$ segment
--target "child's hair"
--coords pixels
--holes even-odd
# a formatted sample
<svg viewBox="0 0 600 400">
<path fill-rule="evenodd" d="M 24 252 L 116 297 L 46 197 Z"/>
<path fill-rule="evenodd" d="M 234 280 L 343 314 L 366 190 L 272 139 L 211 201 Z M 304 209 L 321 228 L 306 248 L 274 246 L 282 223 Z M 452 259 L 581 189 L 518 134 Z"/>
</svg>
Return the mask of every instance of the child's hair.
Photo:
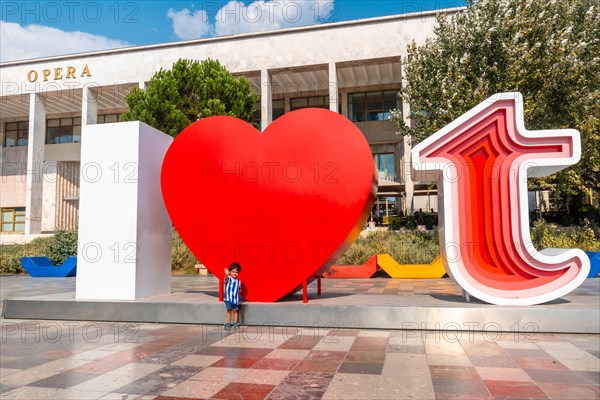
<svg viewBox="0 0 600 400">
<path fill-rule="evenodd" d="M 230 266 L 229 267 L 229 271 L 235 270 L 234 269 L 238 271 L 238 273 L 241 272 L 241 268 L 240 264 L 236 263 L 237 262 L 232 262 Z"/>
</svg>

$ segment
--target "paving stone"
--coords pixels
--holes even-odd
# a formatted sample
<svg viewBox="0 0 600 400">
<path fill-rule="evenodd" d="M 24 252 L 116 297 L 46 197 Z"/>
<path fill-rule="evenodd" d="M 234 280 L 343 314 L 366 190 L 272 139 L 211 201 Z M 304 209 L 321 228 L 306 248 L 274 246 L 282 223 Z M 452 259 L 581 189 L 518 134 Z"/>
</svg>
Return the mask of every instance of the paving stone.
<svg viewBox="0 0 600 400">
<path fill-rule="evenodd" d="M 123 334 L 129 331 L 126 323 L 93 323 L 72 321 L 78 325 L 72 342 L 66 334 L 58 342 L 36 341 L 31 334 L 24 343 L 18 336 L 7 336 L 0 353 L 0 397 L 20 400 L 45 399 L 164 400 L 230 398 L 241 394 L 247 398 L 304 400 L 407 399 L 464 399 L 515 400 L 519 398 L 546 399 L 600 399 L 599 335 L 536 334 L 507 332 L 498 341 L 486 342 L 479 333 L 444 331 L 434 332 L 409 330 L 272 327 L 248 327 L 245 332 L 223 332 L 220 326 L 157 324 L 135 324 L 135 343 L 125 343 Z M 397 297 L 425 293 L 431 296 L 459 296 L 456 285 L 451 280 L 397 280 L 376 278 L 341 282 L 324 282 L 324 290 L 335 288 L 338 293 L 359 294 L 367 305 L 395 291 Z M 184 297 L 205 291 L 213 293 L 206 297 L 216 303 L 217 279 L 173 279 L 175 296 Z M 48 288 L 38 281 L 24 287 L 53 295 L 66 292 L 74 294 L 74 280 L 54 280 Z M 24 294 L 23 279 L 7 280 L 0 279 L 0 296 Z M 46 325 L 49 321 L 1 320 L 2 324 L 8 323 L 33 329 Z M 80 333 L 85 326 L 102 331 L 97 342 L 86 341 Z M 587 282 L 578 293 L 598 299 L 597 281 Z M 67 322 L 56 321 L 67 332 Z"/>
</svg>

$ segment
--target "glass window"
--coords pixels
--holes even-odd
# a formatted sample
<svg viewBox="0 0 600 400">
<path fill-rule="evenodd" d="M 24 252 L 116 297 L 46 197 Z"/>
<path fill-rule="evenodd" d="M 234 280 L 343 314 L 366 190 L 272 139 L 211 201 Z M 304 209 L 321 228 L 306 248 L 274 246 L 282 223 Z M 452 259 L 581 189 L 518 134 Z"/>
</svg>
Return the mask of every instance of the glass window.
<svg viewBox="0 0 600 400">
<path fill-rule="evenodd" d="M 62 126 L 60 132 L 60 143 L 69 143 L 73 142 L 73 138 L 72 136 L 73 130 L 73 126 Z"/>
<path fill-rule="evenodd" d="M 18 122 L 11 122 L 5 124 L 5 134 L 4 147 L 9 147 L 26 146 L 28 145 L 29 125 L 28 121 L 22 121 Z"/>
<path fill-rule="evenodd" d="M 324 97 L 312 97 L 308 98 L 308 106 L 311 107 L 323 107 L 325 104 L 326 103 Z"/>
<path fill-rule="evenodd" d="M 17 131 L 5 131 L 5 142 L 4 147 L 13 147 L 17 146 L 18 140 L 17 133 L 18 135 Z"/>
<path fill-rule="evenodd" d="M 291 108 L 292 110 L 304 108 L 308 107 L 308 99 L 306 98 L 293 98 L 295 99 L 291 99 Z"/>
<path fill-rule="evenodd" d="M 118 122 L 120 118 L 120 114 L 105 114 L 103 115 L 98 115 L 97 120 L 97 124 L 109 123 L 113 123 Z"/>
<path fill-rule="evenodd" d="M 401 103 L 395 90 L 389 91 L 380 91 L 348 94 L 349 119 L 355 122 L 385 120 L 389 119 L 391 109 L 401 109 Z"/>
<path fill-rule="evenodd" d="M 1 232 L 24 232 L 25 228 L 25 210 L 24 206 L 19 208 L 1 208 Z"/>
<path fill-rule="evenodd" d="M 374 156 L 379 175 L 379 178 L 388 180 L 395 181 L 395 158 L 393 153 L 383 153 L 381 154 L 375 154 Z"/>
<path fill-rule="evenodd" d="M 78 143 L 81 142 L 81 126 L 74 126 L 73 129 L 73 141 L 74 143 Z"/>
<path fill-rule="evenodd" d="M 57 144 L 79 142 L 81 133 L 81 118 L 73 118 L 47 119 L 46 140 L 46 144 Z"/>
<path fill-rule="evenodd" d="M 285 114 L 285 104 L 283 99 L 280 100 L 274 100 L 272 103 L 272 117 L 273 121 Z"/>
<path fill-rule="evenodd" d="M 55 127 L 57 128 L 51 127 L 53 128 L 48 128 L 47 139 L 47 144 L 54 144 L 59 143 L 60 131 L 60 127 Z"/>
<path fill-rule="evenodd" d="M 314 108 L 322 108 L 329 109 L 329 96 L 315 96 L 311 97 L 296 98 L 291 99 L 291 111 L 309 107 Z"/>
<path fill-rule="evenodd" d="M 252 121 L 251 121 L 253 126 L 258 127 L 259 131 L 261 128 L 261 102 L 259 101 L 255 103 L 255 109 L 252 117 Z"/>
</svg>

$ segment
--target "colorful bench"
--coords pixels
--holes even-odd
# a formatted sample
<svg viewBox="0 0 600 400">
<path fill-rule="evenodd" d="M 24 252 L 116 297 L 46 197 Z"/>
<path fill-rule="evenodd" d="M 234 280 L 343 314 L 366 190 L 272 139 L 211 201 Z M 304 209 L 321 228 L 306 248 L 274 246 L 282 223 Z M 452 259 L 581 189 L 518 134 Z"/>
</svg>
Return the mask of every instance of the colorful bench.
<svg viewBox="0 0 600 400">
<path fill-rule="evenodd" d="M 377 255 L 374 255 L 367 260 L 363 265 L 334 265 L 321 275 L 324 278 L 330 279 L 351 278 L 369 278 L 375 274 L 379 268 L 377 264 Z"/>
<path fill-rule="evenodd" d="M 70 277 L 76 275 L 77 257 L 73 256 L 68 258 L 59 266 L 54 265 L 47 257 L 24 257 L 20 259 L 23 267 L 30 276 L 35 277 Z"/>
<path fill-rule="evenodd" d="M 594 278 L 600 274 L 600 252 L 586 252 L 586 253 L 590 260 L 590 273 L 588 274 L 588 278 Z"/>
<path fill-rule="evenodd" d="M 438 279 L 443 277 L 446 273 L 441 257 L 437 257 L 431 264 L 398 264 L 389 254 L 381 254 L 377 256 L 377 263 L 390 277 L 398 279 Z"/>
</svg>

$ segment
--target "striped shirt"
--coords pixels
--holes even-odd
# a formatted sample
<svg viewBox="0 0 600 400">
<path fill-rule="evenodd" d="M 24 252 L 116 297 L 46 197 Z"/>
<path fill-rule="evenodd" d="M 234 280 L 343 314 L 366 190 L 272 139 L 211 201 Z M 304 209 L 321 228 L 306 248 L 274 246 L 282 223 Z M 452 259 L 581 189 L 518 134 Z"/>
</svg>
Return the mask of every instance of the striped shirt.
<svg viewBox="0 0 600 400">
<path fill-rule="evenodd" d="M 241 290 L 241 282 L 239 279 L 235 279 L 229 276 L 226 276 L 225 285 L 224 300 L 236 305 L 240 304 L 239 303 L 239 293 Z"/>
</svg>

